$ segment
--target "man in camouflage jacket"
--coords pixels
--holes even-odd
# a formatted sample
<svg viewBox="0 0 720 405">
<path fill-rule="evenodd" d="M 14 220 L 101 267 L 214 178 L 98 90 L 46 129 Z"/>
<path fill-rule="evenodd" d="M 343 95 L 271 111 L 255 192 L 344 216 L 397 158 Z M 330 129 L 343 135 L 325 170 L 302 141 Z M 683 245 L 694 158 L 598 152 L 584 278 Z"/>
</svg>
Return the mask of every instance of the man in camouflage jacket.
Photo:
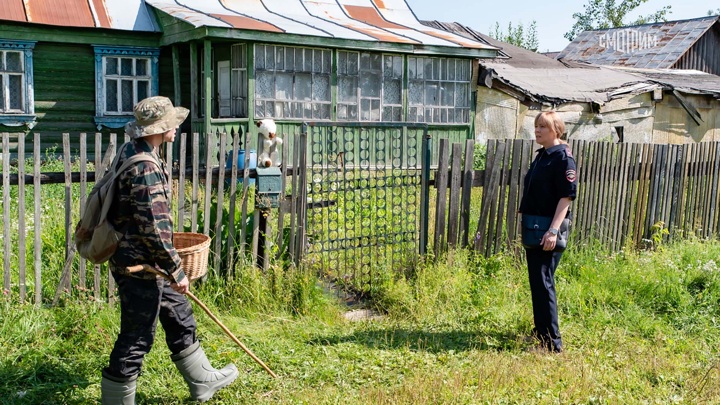
<svg viewBox="0 0 720 405">
<path fill-rule="evenodd" d="M 178 127 L 187 116 L 188 110 L 181 107 L 174 107 L 167 97 L 151 97 L 139 102 L 134 109 L 135 120 L 126 126 L 126 132 L 132 139 L 119 152 L 118 166 L 133 155 L 144 153 L 152 156 L 155 161 L 141 161 L 131 166 L 118 177 L 115 198 L 108 217 L 115 228 L 124 234 L 110 262 L 110 269 L 117 285 L 121 308 L 121 329 L 110 356 L 109 365 L 103 370 L 101 386 L 103 404 L 134 404 L 137 377 L 140 373 L 144 357 L 152 348 L 158 318 L 165 332 L 167 345 L 171 352 L 172 359 L 189 386 L 192 399 L 203 402 L 213 396 L 215 392 L 231 383 L 238 375 L 238 369 L 231 364 L 220 370 L 213 369 L 196 339 L 196 324 L 190 304 L 185 295 L 189 291 L 190 281 L 183 271 L 180 258 L 173 245 L 173 227 L 169 203 L 169 174 L 158 152 L 163 142 L 173 142 Z M 167 276 L 167 279 L 145 271 L 130 273 L 127 267 L 148 264 Z"/>
</svg>

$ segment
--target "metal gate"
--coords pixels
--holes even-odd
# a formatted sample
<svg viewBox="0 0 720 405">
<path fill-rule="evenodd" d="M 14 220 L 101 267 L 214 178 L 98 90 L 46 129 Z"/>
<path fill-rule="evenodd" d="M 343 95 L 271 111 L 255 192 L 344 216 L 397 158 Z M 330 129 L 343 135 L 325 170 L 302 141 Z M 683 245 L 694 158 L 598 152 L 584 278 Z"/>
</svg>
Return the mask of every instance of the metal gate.
<svg viewBox="0 0 720 405">
<path fill-rule="evenodd" d="M 384 123 L 362 123 L 329 122 L 303 124 L 302 132 L 306 137 L 306 169 L 305 252 L 304 263 L 315 268 L 324 276 L 361 291 L 368 291 L 379 278 L 398 271 L 405 271 L 414 267 L 419 255 L 424 254 L 427 244 L 430 159 L 430 139 L 426 124 Z"/>
</svg>

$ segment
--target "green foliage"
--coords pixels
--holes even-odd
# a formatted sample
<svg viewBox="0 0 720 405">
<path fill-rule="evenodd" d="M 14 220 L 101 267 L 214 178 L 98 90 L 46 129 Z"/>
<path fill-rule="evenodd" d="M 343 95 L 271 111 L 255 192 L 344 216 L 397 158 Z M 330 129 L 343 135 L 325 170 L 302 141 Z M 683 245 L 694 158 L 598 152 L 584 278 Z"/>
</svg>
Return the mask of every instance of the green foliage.
<svg viewBox="0 0 720 405">
<path fill-rule="evenodd" d="M 496 22 L 494 27 L 490 32 L 490 36 L 495 39 L 501 41 L 536 52 L 539 46 L 539 43 L 537 31 L 537 24 L 534 19 L 526 28 L 521 21 L 514 27 L 512 21 L 508 23 L 507 33 L 500 28 L 499 22 Z"/>
<path fill-rule="evenodd" d="M 715 16 L 720 15 L 720 8 L 713 10 L 712 9 L 708 10 L 707 15 L 710 16 Z"/>
<path fill-rule="evenodd" d="M 199 337 L 213 365 L 220 366 L 232 361 L 243 371 L 237 381 L 217 394 L 216 403 L 360 404 L 423 403 L 499 404 L 714 403 L 720 402 L 720 380 L 717 321 L 720 317 L 720 242 L 691 240 L 682 243 L 668 242 L 661 251 L 624 251 L 612 254 L 592 244 L 566 251 L 556 275 L 559 308 L 566 353 L 561 355 L 529 353 L 523 339 L 532 329 L 532 308 L 523 256 L 505 253 L 485 258 L 464 250 L 452 251 L 435 262 L 422 262 L 414 274 L 388 276 L 376 287 L 374 304 L 385 316 L 373 321 L 349 322 L 339 315 L 344 309 L 315 285 L 315 277 L 300 270 L 271 268 L 266 274 L 249 265 L 242 268 L 237 278 L 226 282 L 212 280 L 194 287 L 195 293 L 228 328 L 281 378 L 271 379 L 200 310 L 196 310 Z M 7 404 L 93 404 L 100 398 L 100 377 L 119 327 L 119 308 L 86 301 L 48 308 L 20 305 L 0 296 L 0 395 Z M 161 327 L 138 383 L 138 403 L 189 403 L 186 386 L 170 359 Z"/>
<path fill-rule="evenodd" d="M 571 29 L 563 36 L 571 41 L 579 34 L 585 31 L 605 29 L 621 27 L 628 25 L 637 25 L 661 21 L 667 21 L 667 17 L 671 12 L 672 6 L 668 5 L 653 13 L 643 16 L 639 16 L 635 21 L 629 22 L 626 19 L 627 15 L 641 5 L 649 0 L 622 0 L 618 3 L 614 0 L 588 0 L 587 4 L 583 5 L 584 11 L 572 14 L 575 22 Z"/>
<path fill-rule="evenodd" d="M 669 231 L 665 225 L 664 221 L 659 221 L 651 226 L 650 233 L 651 231 L 651 241 L 653 249 L 660 249 L 661 246 L 665 237 L 669 236 Z"/>
<path fill-rule="evenodd" d="M 483 144 L 477 143 L 474 145 L 473 160 L 473 170 L 484 170 L 486 166 L 487 152 L 487 147 Z"/>
</svg>

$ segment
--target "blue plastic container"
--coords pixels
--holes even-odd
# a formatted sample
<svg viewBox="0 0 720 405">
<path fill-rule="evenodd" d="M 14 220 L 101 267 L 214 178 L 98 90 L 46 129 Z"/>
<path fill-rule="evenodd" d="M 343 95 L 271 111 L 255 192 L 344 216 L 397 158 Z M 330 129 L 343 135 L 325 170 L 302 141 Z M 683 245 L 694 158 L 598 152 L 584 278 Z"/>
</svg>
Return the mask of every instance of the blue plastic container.
<svg viewBox="0 0 720 405">
<path fill-rule="evenodd" d="M 245 167 L 245 149 L 238 150 L 238 160 L 237 164 L 238 170 L 238 183 L 242 183 L 243 181 L 241 169 L 242 171 Z M 257 161 L 257 154 L 255 149 L 250 149 L 249 169 L 256 169 Z M 227 154 L 226 160 L 226 168 L 231 170 L 232 166 L 232 156 L 233 152 L 232 151 Z M 255 184 L 255 178 L 249 179 L 249 184 L 251 185 Z"/>
</svg>

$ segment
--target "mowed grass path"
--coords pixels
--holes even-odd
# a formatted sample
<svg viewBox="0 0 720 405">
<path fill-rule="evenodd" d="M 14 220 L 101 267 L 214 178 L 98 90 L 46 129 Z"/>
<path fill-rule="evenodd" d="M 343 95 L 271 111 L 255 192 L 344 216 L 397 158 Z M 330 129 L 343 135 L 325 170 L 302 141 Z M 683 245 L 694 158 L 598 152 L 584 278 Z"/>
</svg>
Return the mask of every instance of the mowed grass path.
<svg viewBox="0 0 720 405">
<path fill-rule="evenodd" d="M 316 285 L 311 276 L 277 270 L 265 275 L 247 268 L 242 279 L 227 285 L 204 284 L 194 291 L 235 334 L 280 377 L 273 380 L 221 331 L 199 308 L 195 308 L 202 344 L 215 367 L 232 361 L 242 369 L 239 379 L 209 402 L 217 404 L 664 404 L 720 404 L 720 264 L 720 243 L 694 240 L 662 247 L 659 251 L 611 254 L 594 247 L 574 248 L 565 255 L 557 274 L 561 329 L 567 351 L 558 355 L 528 352 L 524 338 L 532 329 L 532 311 L 523 259 L 510 253 L 482 259 L 461 250 L 423 266 L 410 279 L 385 277 L 373 292 L 372 306 L 385 315 L 380 319 L 350 322 L 342 316 L 347 309 Z M 3 300 L 0 307 L 0 404 L 99 404 L 101 368 L 105 365 L 119 326 L 119 311 L 104 304 L 73 299 L 56 308 L 36 308 Z M 170 360 L 161 327 L 154 348 L 146 360 L 144 371 L 138 382 L 138 404 L 173 404 L 189 402 L 186 386 Z"/>
</svg>

